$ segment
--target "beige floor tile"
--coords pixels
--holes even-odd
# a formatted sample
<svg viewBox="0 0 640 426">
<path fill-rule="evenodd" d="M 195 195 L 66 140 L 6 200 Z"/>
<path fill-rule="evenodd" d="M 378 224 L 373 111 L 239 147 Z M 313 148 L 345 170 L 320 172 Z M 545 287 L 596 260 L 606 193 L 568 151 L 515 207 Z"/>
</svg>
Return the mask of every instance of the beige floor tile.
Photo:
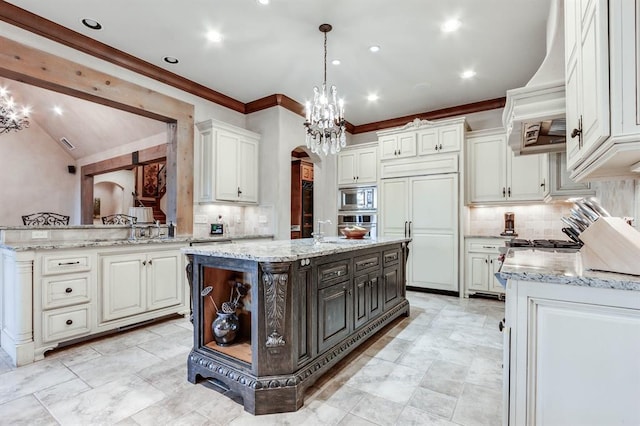
<svg viewBox="0 0 640 426">
<path fill-rule="evenodd" d="M 460 396 L 452 419 L 453 421 L 466 426 L 498 426 L 502 424 L 502 396 L 501 392 L 494 389 L 467 383 L 464 387 L 463 391 Z"/>
<path fill-rule="evenodd" d="M 383 426 L 395 424 L 405 405 L 397 403 L 369 394 L 365 394 L 358 404 L 352 409 L 350 413 L 374 423 Z"/>
<path fill-rule="evenodd" d="M 0 405 L 0 424 L 16 426 L 25 425 L 23 426 L 36 425 L 41 426 L 56 425 L 59 424 L 33 395 L 27 395 Z"/>
</svg>

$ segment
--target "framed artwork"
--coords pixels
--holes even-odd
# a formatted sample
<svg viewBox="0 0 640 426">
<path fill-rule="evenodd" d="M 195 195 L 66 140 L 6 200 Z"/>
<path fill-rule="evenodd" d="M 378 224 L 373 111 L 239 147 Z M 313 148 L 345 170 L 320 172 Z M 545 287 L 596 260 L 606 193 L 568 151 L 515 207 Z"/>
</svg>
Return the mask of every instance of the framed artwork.
<svg viewBox="0 0 640 426">
<path fill-rule="evenodd" d="M 136 191 L 139 195 L 139 199 L 154 200 L 158 192 L 159 185 L 158 178 L 158 173 L 163 163 L 152 163 L 136 167 Z"/>
</svg>

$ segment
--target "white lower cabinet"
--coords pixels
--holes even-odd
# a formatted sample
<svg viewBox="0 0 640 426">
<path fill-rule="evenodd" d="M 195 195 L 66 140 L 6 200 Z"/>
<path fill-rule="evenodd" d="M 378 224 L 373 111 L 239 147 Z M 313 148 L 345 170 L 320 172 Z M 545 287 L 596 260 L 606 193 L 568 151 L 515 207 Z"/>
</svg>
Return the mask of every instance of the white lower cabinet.
<svg viewBox="0 0 640 426">
<path fill-rule="evenodd" d="M 640 425 L 640 410 L 637 405 L 640 388 L 640 291 L 618 290 L 570 285 L 509 280 L 506 291 L 505 368 L 504 394 L 505 398 L 505 425 Z"/>
<path fill-rule="evenodd" d="M 172 314 L 188 315 L 189 311 L 189 295 L 185 272 L 185 257 L 179 250 L 185 243 L 158 243 L 65 249 L 51 249 L 18 251 L 0 248 L 0 331 L 2 348 L 17 367 L 44 358 L 44 353 L 67 342 Z"/>
<path fill-rule="evenodd" d="M 173 305 L 179 305 L 184 299 L 183 279 L 181 279 L 182 269 L 181 255 L 176 249 L 151 253 L 137 252 L 118 254 L 101 255 L 101 286 L 102 294 L 100 323 L 126 317 Z"/>
<path fill-rule="evenodd" d="M 505 293 L 504 288 L 496 278 L 495 273 L 499 271 L 502 262 L 499 259 L 499 248 L 504 246 L 504 240 L 497 238 L 467 238 L 465 242 L 465 283 L 464 296 L 477 293 L 496 294 L 500 295 Z"/>
</svg>

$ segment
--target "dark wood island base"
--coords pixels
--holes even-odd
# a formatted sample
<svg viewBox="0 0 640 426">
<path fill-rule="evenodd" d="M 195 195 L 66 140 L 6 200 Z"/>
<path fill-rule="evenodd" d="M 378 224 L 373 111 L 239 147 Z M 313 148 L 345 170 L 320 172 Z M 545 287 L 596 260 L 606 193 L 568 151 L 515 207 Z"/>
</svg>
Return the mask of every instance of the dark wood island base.
<svg viewBox="0 0 640 426">
<path fill-rule="evenodd" d="M 188 256 L 193 303 L 194 346 L 188 358 L 188 380 L 194 384 L 200 379 L 210 379 L 241 396 L 245 411 L 256 415 L 295 411 L 303 405 L 305 391 L 325 373 L 378 331 L 402 315 L 408 316 L 410 311 L 405 289 L 405 272 L 408 250 L 406 238 L 365 241 L 358 243 L 336 239 L 314 244 L 312 240 L 301 240 L 191 247 L 183 250 Z M 236 339 L 228 346 L 216 345 L 211 327 L 218 307 L 229 298 L 229 283 L 241 282 L 249 289 L 243 309 L 238 310 L 239 327 Z M 213 286 L 211 293 L 202 297 L 202 290 Z"/>
</svg>

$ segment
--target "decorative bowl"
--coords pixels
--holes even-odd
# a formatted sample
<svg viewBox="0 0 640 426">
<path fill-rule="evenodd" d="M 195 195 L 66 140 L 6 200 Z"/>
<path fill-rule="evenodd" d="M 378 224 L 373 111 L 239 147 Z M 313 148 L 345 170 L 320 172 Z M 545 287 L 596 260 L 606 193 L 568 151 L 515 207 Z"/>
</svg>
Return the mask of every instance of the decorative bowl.
<svg viewBox="0 0 640 426">
<path fill-rule="evenodd" d="M 369 231 L 368 229 L 357 227 L 353 227 L 355 228 L 345 228 L 341 229 L 341 233 L 348 239 L 362 239 Z"/>
</svg>

